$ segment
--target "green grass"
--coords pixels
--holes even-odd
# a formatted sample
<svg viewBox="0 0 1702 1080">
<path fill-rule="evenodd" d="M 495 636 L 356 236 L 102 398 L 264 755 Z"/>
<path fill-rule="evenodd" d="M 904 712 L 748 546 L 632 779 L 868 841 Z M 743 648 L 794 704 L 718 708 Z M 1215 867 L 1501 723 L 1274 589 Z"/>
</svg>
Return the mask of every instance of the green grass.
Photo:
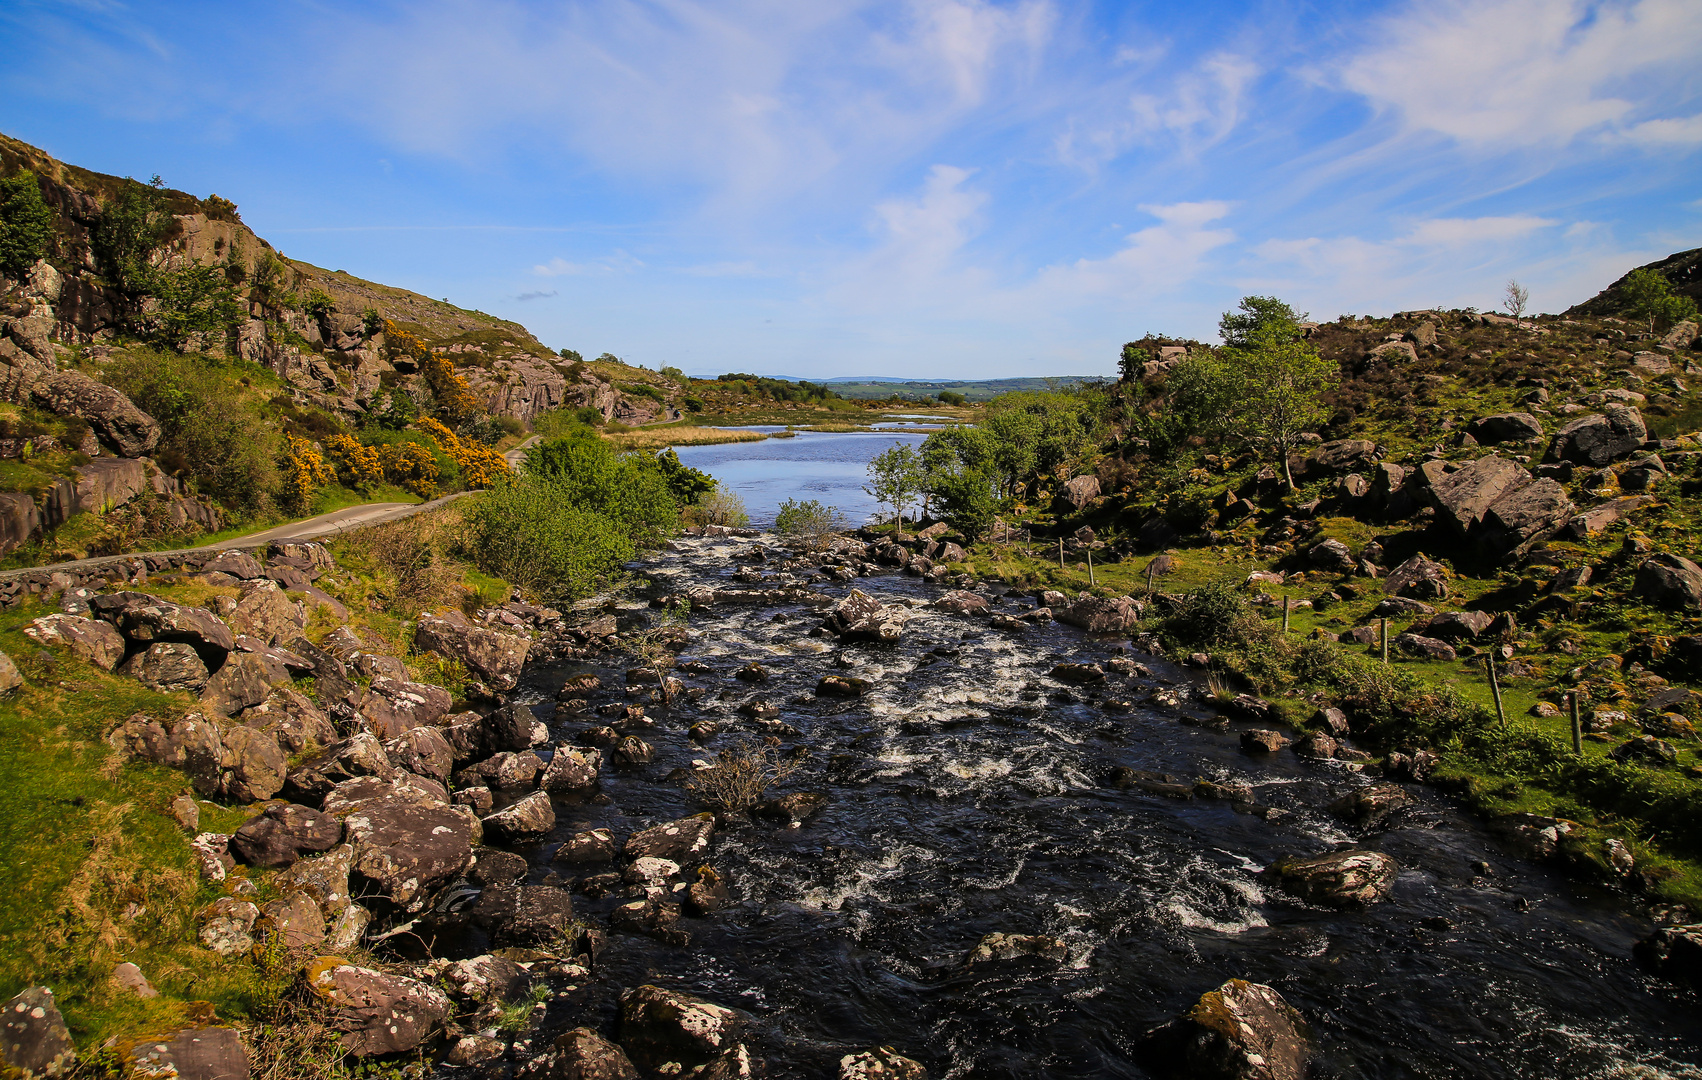
<svg viewBox="0 0 1702 1080">
<path fill-rule="evenodd" d="M 136 711 L 170 720 L 190 708 L 188 697 L 161 695 L 58 654 L 50 664 L 19 630 L 42 611 L 25 607 L 0 615 L 0 646 L 20 661 L 28 683 L 0 703 L 0 783 L 8 796 L 0 802 L 0 889 L 8 900 L 0 909 L 0 998 L 32 984 L 51 986 L 79 1046 L 98 1044 L 111 1035 L 156 1035 L 182 1025 L 208 1002 L 221 1018 L 241 1019 L 266 1006 L 272 991 L 254 964 L 226 960 L 199 946 L 192 913 L 220 893 L 199 880 L 185 835 L 165 813 L 170 800 L 187 788 L 186 777 L 172 769 L 119 760 L 103 740 L 109 728 Z M 148 1001 L 116 991 L 108 982 L 112 968 L 123 960 L 137 963 L 162 996 Z M 203 828 L 230 829 L 250 815 L 243 808 L 219 809 L 203 802 Z"/>
</svg>

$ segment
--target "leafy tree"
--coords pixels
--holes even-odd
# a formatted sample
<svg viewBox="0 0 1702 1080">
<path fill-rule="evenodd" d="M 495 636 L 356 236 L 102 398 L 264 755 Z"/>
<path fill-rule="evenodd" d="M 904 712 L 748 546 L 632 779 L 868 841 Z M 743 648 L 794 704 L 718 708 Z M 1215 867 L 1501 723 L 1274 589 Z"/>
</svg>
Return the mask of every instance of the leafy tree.
<svg viewBox="0 0 1702 1080">
<path fill-rule="evenodd" d="M 983 471 L 975 469 L 960 469 L 942 474 L 934 479 L 931 494 L 936 501 L 942 517 L 972 542 L 987 534 L 997 513 L 998 506 L 992 478 Z"/>
<path fill-rule="evenodd" d="M 603 514 L 619 525 L 639 547 L 652 547 L 678 529 L 679 503 L 658 459 L 646 454 L 617 454 L 607 442 L 584 429 L 568 436 L 542 442 L 527 451 L 523 467 L 527 475 L 551 481 L 559 495 L 577 507 Z"/>
<path fill-rule="evenodd" d="M 866 471 L 872 483 L 864 487 L 864 491 L 881 502 L 892 506 L 894 510 L 896 535 L 902 535 L 902 516 L 904 507 L 920 492 L 923 476 L 921 459 L 915 448 L 907 443 L 897 443 L 873 458 Z"/>
<path fill-rule="evenodd" d="M 1320 403 L 1321 394 L 1339 382 L 1339 367 L 1319 356 L 1314 348 L 1301 337 L 1295 322 L 1273 317 L 1248 331 L 1242 339 L 1245 344 L 1221 350 L 1221 363 L 1232 416 L 1244 431 L 1262 436 L 1281 462 L 1284 479 L 1291 491 L 1294 487 L 1288 458 L 1300 434 L 1322 422 L 1327 415 Z M 1252 301 L 1265 299 L 1249 297 L 1241 303 L 1244 311 Z M 1225 314 L 1225 326 L 1233 316 Z"/>
<path fill-rule="evenodd" d="M 674 449 L 670 448 L 657 453 L 654 458 L 655 465 L 679 505 L 690 505 L 717 488 L 717 483 L 713 476 L 700 470 L 684 465 Z"/>
<path fill-rule="evenodd" d="M 151 282 L 151 256 L 163 241 L 171 223 L 163 182 L 156 174 L 147 186 L 127 177 L 116 193 L 107 200 L 91 231 L 90 243 L 101 272 L 112 285 L 133 298 L 147 292 Z"/>
<path fill-rule="evenodd" d="M 337 311 L 334 298 L 324 291 L 318 288 L 312 288 L 302 303 L 302 311 L 306 314 L 317 319 L 322 319 Z"/>
<path fill-rule="evenodd" d="M 1696 316 L 1696 304 L 1691 298 L 1673 294 L 1668 280 L 1660 272 L 1647 268 L 1639 268 L 1628 275 L 1621 287 L 1628 311 L 1633 317 L 1647 320 L 1648 332 L 1654 333 L 1657 321 L 1669 324 Z"/>
<path fill-rule="evenodd" d="M 583 363 L 583 357 L 579 352 L 566 348 L 558 349 L 558 353 L 561 359 L 569 363 Z"/>
<path fill-rule="evenodd" d="M 562 477 L 531 475 L 501 480 L 490 490 L 475 497 L 464 511 L 466 551 L 480 570 L 512 582 L 546 602 L 567 601 L 592 594 L 636 555 L 635 545 L 621 521 L 575 501 L 584 495 L 580 487 Z"/>
<path fill-rule="evenodd" d="M 659 374 L 674 381 L 684 381 L 685 376 L 682 370 L 676 366 L 664 366 L 659 370 Z"/>
<path fill-rule="evenodd" d="M 53 224 L 52 214 L 42 197 L 36 176 L 26 169 L 12 177 L 0 180 L 0 271 L 21 280 L 35 262 L 46 254 L 52 238 Z"/>
<path fill-rule="evenodd" d="M 1128 436 L 1146 441 L 1149 456 L 1163 461 L 1195 437 L 1210 439 L 1226 434 L 1235 412 L 1233 384 L 1222 362 L 1207 349 L 1194 349 L 1171 368 L 1160 386 L 1152 387 L 1137 380 L 1127 385 L 1124 414 Z"/>
<path fill-rule="evenodd" d="M 1239 302 L 1238 311 L 1225 313 L 1220 320 L 1219 331 L 1224 345 L 1233 348 L 1248 348 L 1254 344 L 1255 337 L 1276 328 L 1287 328 L 1297 332 L 1298 324 L 1307 317 L 1303 314 L 1297 314 L 1291 306 L 1275 297 L 1247 296 Z"/>
<path fill-rule="evenodd" d="M 1007 497 L 1016 497 L 1034 478 L 1071 473 L 1078 462 L 1096 446 L 1103 428 L 1106 400 L 1102 390 L 1084 387 L 1067 391 L 1019 392 L 1004 394 L 988 403 L 981 428 L 989 435 L 993 461 L 982 469 L 998 480 L 1000 489 Z"/>
<path fill-rule="evenodd" d="M 937 396 L 939 402 L 945 405 L 956 407 L 960 407 L 966 405 L 967 399 L 964 394 L 948 390 L 941 390 Z"/>
<path fill-rule="evenodd" d="M 241 315 L 235 292 L 230 285 L 225 265 L 193 264 L 179 269 L 151 268 L 148 272 L 147 292 L 157 300 L 138 317 L 138 328 L 144 337 L 157 346 L 181 352 L 194 341 L 204 335 L 231 328 Z"/>
</svg>

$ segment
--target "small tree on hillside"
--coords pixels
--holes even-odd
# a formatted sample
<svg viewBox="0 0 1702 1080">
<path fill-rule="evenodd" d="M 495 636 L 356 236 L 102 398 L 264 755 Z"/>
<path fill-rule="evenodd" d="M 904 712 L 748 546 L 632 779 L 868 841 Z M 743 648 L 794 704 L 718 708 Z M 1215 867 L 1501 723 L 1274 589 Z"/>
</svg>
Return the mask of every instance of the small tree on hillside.
<svg viewBox="0 0 1702 1080">
<path fill-rule="evenodd" d="M 1238 335 L 1243 344 L 1222 351 L 1222 371 L 1229 390 L 1227 400 L 1244 431 L 1262 436 L 1278 456 L 1287 488 L 1294 489 L 1289 457 L 1301 434 L 1325 420 L 1327 414 L 1320 402 L 1321 395 L 1339 382 L 1339 366 L 1323 358 L 1300 334 L 1296 320 L 1284 318 L 1274 307 L 1262 322 L 1257 322 Z M 1250 302 L 1269 300 L 1255 297 L 1241 302 L 1245 312 Z M 1291 313 L 1292 309 L 1278 301 L 1270 302 Z M 1224 325 L 1227 330 L 1233 314 L 1224 315 Z"/>
<path fill-rule="evenodd" d="M 896 534 L 902 536 L 902 515 L 904 507 L 918 494 L 922 486 L 923 468 L 920 457 L 914 447 L 904 442 L 894 445 L 871 460 L 866 471 L 872 483 L 864 487 L 864 491 L 882 503 L 891 505 L 894 510 Z"/>
<path fill-rule="evenodd" d="M 1304 313 L 1298 313 L 1288 304 L 1274 297 L 1248 296 L 1240 300 L 1237 312 L 1227 312 L 1220 319 L 1219 334 L 1225 346 L 1241 349 L 1251 347 L 1256 336 L 1279 326 L 1297 335 L 1299 323 L 1307 318 Z"/>
<path fill-rule="evenodd" d="M 1669 281 L 1657 271 L 1641 267 L 1628 275 L 1621 288 L 1629 312 L 1633 317 L 1647 321 L 1649 334 L 1655 332 L 1657 321 L 1670 324 L 1695 316 L 1697 312 L 1696 304 L 1691 298 L 1672 294 Z"/>
<path fill-rule="evenodd" d="M 1529 291 L 1515 280 L 1510 280 L 1506 286 L 1503 298 L 1503 306 L 1515 320 L 1521 319 L 1529 300 Z"/>
<path fill-rule="evenodd" d="M 10 178 L 0 180 L 0 270 L 15 278 L 22 279 L 33 264 L 47 252 L 53 233 L 53 217 L 42 196 L 35 173 L 25 170 Z"/>
</svg>

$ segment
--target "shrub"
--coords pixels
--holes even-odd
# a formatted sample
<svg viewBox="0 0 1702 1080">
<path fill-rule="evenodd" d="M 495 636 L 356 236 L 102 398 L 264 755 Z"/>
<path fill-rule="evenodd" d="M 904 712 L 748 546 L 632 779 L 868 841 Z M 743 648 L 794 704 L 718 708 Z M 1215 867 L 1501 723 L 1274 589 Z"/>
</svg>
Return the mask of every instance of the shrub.
<svg viewBox="0 0 1702 1080">
<path fill-rule="evenodd" d="M 286 451 L 282 464 L 283 481 L 281 495 L 284 505 L 295 511 L 305 510 L 321 487 L 335 478 L 335 472 L 309 440 L 286 434 Z"/>
<path fill-rule="evenodd" d="M 626 529 L 616 519 L 576 505 L 583 493 L 571 482 L 557 477 L 534 475 L 501 479 L 491 490 L 474 498 L 464 512 L 466 525 L 463 543 L 467 557 L 484 572 L 505 579 L 545 602 L 568 601 L 589 595 L 608 582 L 622 565 L 637 553 Z"/>
<path fill-rule="evenodd" d="M 706 769 L 698 769 L 684 781 L 684 787 L 706 805 L 721 811 L 747 810 L 762 799 L 769 789 L 795 774 L 804 765 L 804 755 L 782 758 L 779 748 L 747 739 L 735 747 L 720 751 L 714 764 Z"/>
<path fill-rule="evenodd" d="M 368 491 L 384 481 L 384 464 L 378 452 L 370 447 L 363 445 L 347 435 L 338 434 L 327 437 L 324 442 L 325 448 L 336 470 L 339 481 L 353 490 Z"/>
<path fill-rule="evenodd" d="M 318 288 L 313 288 L 302 301 L 301 310 L 306 314 L 316 319 L 322 319 L 337 311 L 334 299 L 329 294 Z"/>
<path fill-rule="evenodd" d="M 551 483 L 567 505 L 602 515 L 630 536 L 632 544 L 640 548 L 653 547 L 679 528 L 679 504 L 656 458 L 643 454 L 617 454 L 608 443 L 587 432 L 572 437 L 545 441 L 527 452 L 524 468 L 529 475 Z"/>
<path fill-rule="evenodd" d="M 686 508 L 685 519 L 690 524 L 735 527 L 747 526 L 750 520 L 743 501 L 736 493 L 717 489 L 700 495 L 694 504 Z"/>
<path fill-rule="evenodd" d="M 442 472 L 433 456 L 425 447 L 413 442 L 400 442 L 385 445 L 377 448 L 386 479 L 422 499 L 431 499 L 436 495 Z"/>
<path fill-rule="evenodd" d="M 846 528 L 846 522 L 836 508 L 827 506 L 816 500 L 801 501 L 788 499 L 782 503 L 775 520 L 775 528 L 782 536 L 803 541 L 811 550 L 820 550 L 833 534 Z"/>
</svg>

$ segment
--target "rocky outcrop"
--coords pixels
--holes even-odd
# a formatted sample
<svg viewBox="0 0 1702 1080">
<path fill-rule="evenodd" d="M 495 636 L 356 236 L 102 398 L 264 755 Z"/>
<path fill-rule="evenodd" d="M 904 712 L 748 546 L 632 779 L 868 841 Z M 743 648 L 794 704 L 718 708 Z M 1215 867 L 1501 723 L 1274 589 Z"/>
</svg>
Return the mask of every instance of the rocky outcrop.
<svg viewBox="0 0 1702 1080">
<path fill-rule="evenodd" d="M 1309 1064 L 1316 1051 L 1308 1026 L 1298 1012 L 1271 987 L 1234 978 L 1202 996 L 1185 1016 L 1148 1034 L 1140 1043 L 1140 1058 L 1162 1076 L 1179 1080 L 1306 1080 Z"/>
<path fill-rule="evenodd" d="M 431 888 L 448 881 L 471 865 L 474 845 L 481 835 L 477 819 L 463 807 L 421 805 L 400 794 L 391 794 L 362 803 L 344 818 L 346 837 L 355 850 L 354 870 L 373 883 L 391 902 L 411 910 L 423 902 Z"/>
<path fill-rule="evenodd" d="M 1479 548 L 1496 557 L 1520 553 L 1552 533 L 1571 517 L 1575 509 L 1560 484 L 1549 478 L 1537 479 L 1512 460 L 1492 455 L 1475 460 L 1454 472 L 1432 477 L 1427 494 L 1438 515 L 1457 535 L 1474 540 Z M 1417 476 L 1432 476 L 1423 469 Z"/>
<path fill-rule="evenodd" d="M 839 1063 L 839 1080 L 927 1080 L 927 1071 L 921 1063 L 901 1055 L 889 1046 L 880 1046 L 869 1050 L 843 1056 Z"/>
<path fill-rule="evenodd" d="M 108 623 L 68 614 L 56 613 L 33 620 L 23 632 L 39 644 L 63 645 L 76 657 L 106 671 L 114 671 L 125 656 L 126 644 L 124 637 Z"/>
<path fill-rule="evenodd" d="M 29 388 L 33 402 L 57 414 L 77 417 L 89 423 L 104 441 L 124 457 L 137 458 L 151 453 L 158 444 L 161 432 L 158 422 L 135 406 L 124 394 L 79 372 L 66 370 L 46 375 Z"/>
<path fill-rule="evenodd" d="M 1079 513 L 1101 495 L 1100 482 L 1096 476 L 1084 475 L 1070 480 L 1064 484 L 1059 497 L 1074 511 Z"/>
<path fill-rule="evenodd" d="M 1530 413 L 1505 413 L 1481 417 L 1467 426 L 1466 431 L 1481 445 L 1490 445 L 1505 442 L 1528 442 L 1541 440 L 1543 433 L 1543 427 L 1540 421 Z"/>
<path fill-rule="evenodd" d="M 496 690 L 505 691 L 514 688 L 531 643 L 527 638 L 474 626 L 457 611 L 437 615 L 422 614 L 415 636 L 415 646 L 422 651 L 434 651 L 445 657 L 459 660 Z"/>
<path fill-rule="evenodd" d="M 483 821 L 484 829 L 495 838 L 511 843 L 541 839 L 554 828 L 556 816 L 548 793 L 539 790 L 512 805 L 485 817 Z"/>
<path fill-rule="evenodd" d="M 638 1080 L 639 1074 L 621 1047 L 604 1039 L 589 1027 L 579 1027 L 566 1032 L 555 1040 L 550 1051 L 535 1063 L 535 1072 L 529 1073 L 543 1080 Z"/>
<path fill-rule="evenodd" d="M 1389 596 L 1423 600 L 1447 599 L 1449 592 L 1448 576 L 1445 568 L 1421 555 L 1414 555 L 1388 573 L 1384 581 L 1384 590 Z"/>
<path fill-rule="evenodd" d="M 1650 556 L 1638 566 L 1633 589 L 1634 594 L 1657 606 L 1692 610 L 1702 607 L 1702 566 L 1681 556 L 1664 553 Z"/>
<path fill-rule="evenodd" d="M 294 804 L 272 805 L 259 816 L 248 821 L 233 834 L 229 847 L 235 856 L 249 865 L 272 868 L 286 867 L 294 863 L 304 854 L 324 852 L 338 845 L 343 831 L 343 822 L 311 808 Z"/>
</svg>

